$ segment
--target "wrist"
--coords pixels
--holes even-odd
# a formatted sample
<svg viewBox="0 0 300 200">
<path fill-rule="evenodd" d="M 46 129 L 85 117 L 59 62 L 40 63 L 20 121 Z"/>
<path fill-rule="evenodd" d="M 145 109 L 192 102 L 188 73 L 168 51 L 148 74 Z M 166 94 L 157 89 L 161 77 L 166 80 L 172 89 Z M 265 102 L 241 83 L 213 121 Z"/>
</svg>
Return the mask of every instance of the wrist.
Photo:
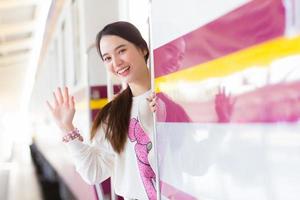
<svg viewBox="0 0 300 200">
<path fill-rule="evenodd" d="M 80 142 L 81 141 L 82 143 L 83 139 L 83 138 L 80 134 L 78 129 L 76 127 L 75 129 L 69 132 L 68 132 L 63 136 L 62 141 L 66 143 L 67 143 L 78 138 Z"/>
<path fill-rule="evenodd" d="M 62 131 L 66 134 L 70 132 L 75 130 L 75 128 L 73 124 L 70 124 L 63 126 Z"/>
</svg>

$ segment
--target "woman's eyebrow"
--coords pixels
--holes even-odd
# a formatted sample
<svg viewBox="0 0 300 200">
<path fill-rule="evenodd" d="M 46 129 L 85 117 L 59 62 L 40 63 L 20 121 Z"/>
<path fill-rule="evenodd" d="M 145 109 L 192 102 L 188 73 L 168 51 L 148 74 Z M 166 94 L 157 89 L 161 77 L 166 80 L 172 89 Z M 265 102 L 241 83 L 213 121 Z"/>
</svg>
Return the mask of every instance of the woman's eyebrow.
<svg viewBox="0 0 300 200">
<path fill-rule="evenodd" d="M 113 50 L 116 51 L 121 48 L 123 47 L 127 47 L 126 46 L 125 44 L 121 44 L 119 45 Z M 103 57 L 109 54 L 107 53 L 105 53 L 101 56 Z"/>
<path fill-rule="evenodd" d="M 113 50 L 116 51 L 121 48 L 127 46 L 124 44 L 122 44 L 118 46 Z"/>
</svg>

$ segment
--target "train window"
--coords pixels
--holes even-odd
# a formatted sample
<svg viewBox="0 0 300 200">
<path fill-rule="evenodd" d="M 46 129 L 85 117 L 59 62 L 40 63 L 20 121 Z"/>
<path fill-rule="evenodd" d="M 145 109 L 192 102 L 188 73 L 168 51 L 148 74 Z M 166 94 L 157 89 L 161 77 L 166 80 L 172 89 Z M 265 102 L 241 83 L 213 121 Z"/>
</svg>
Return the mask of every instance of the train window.
<svg viewBox="0 0 300 200">
<path fill-rule="evenodd" d="M 286 11 L 286 31 L 286 35 L 290 36 L 297 35 L 300 31 L 300 2 L 296 0 L 285 0 L 284 3 Z"/>
</svg>

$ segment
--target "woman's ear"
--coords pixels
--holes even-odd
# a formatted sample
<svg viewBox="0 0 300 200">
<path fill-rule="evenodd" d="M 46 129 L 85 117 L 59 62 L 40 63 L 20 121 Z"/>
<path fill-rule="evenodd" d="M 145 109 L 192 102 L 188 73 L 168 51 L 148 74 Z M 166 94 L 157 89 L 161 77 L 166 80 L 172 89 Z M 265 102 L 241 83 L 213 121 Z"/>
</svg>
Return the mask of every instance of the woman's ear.
<svg viewBox="0 0 300 200">
<path fill-rule="evenodd" d="M 143 56 L 146 56 L 148 54 L 148 50 L 145 48 L 140 47 L 140 49 L 142 53 Z"/>
<path fill-rule="evenodd" d="M 142 51 L 144 56 L 146 56 L 148 54 L 148 50 L 147 49 L 143 49 Z"/>
</svg>

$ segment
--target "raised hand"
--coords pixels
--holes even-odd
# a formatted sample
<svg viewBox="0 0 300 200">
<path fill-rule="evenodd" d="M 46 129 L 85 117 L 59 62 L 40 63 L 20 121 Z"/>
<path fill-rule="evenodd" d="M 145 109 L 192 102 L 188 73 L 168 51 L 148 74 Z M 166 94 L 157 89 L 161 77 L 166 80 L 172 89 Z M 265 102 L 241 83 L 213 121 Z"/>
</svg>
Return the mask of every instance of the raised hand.
<svg viewBox="0 0 300 200">
<path fill-rule="evenodd" d="M 54 103 L 50 104 L 47 100 L 47 104 L 54 118 L 56 123 L 63 132 L 69 132 L 73 130 L 74 130 L 73 121 L 74 116 L 75 112 L 75 102 L 74 97 L 69 95 L 68 88 L 64 86 L 63 92 L 62 92 L 61 88 L 57 88 L 57 89 L 54 93 L 53 91 Z"/>
<path fill-rule="evenodd" d="M 218 116 L 218 121 L 222 123 L 231 121 L 230 120 L 230 119 L 233 109 L 234 103 L 235 103 L 230 94 L 226 95 L 225 88 L 225 87 L 220 88 L 219 86 L 218 90 L 218 94 L 216 94 L 215 99 L 215 109 Z"/>
</svg>

